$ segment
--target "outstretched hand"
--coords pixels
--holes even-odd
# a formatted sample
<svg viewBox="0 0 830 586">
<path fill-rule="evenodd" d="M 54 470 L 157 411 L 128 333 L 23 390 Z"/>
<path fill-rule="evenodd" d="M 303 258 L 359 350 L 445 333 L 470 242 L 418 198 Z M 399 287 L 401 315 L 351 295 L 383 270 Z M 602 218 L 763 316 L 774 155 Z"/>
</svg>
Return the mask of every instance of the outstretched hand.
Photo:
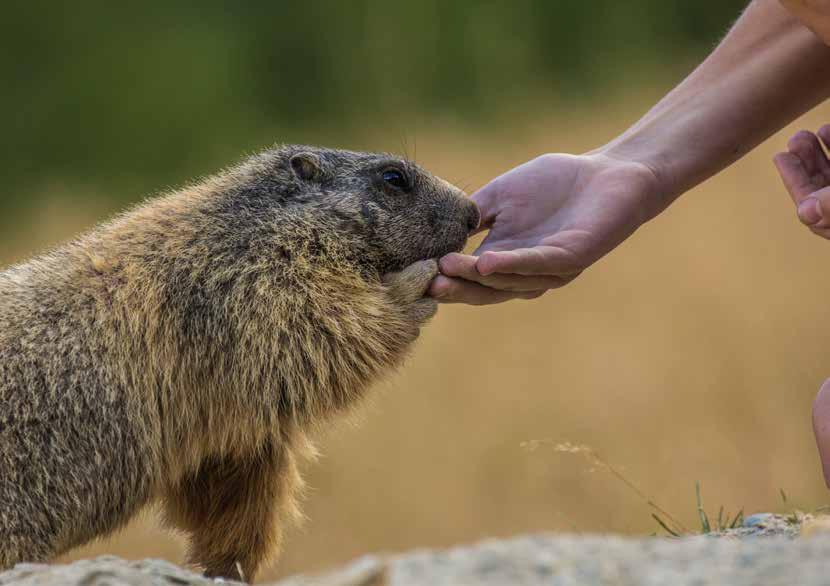
<svg viewBox="0 0 830 586">
<path fill-rule="evenodd" d="M 451 254 L 440 259 L 439 266 L 442 274 L 433 281 L 429 293 L 442 302 L 456 302 L 480 305 L 499 303 L 513 299 L 534 299 L 549 290 L 566 284 L 628 237 L 642 224 L 664 208 L 656 175 L 644 165 L 597 153 L 582 156 L 554 154 L 540 156 L 496 178 L 472 196 L 481 211 L 482 219 L 480 229 L 489 229 L 487 236 L 473 255 Z"/>
</svg>

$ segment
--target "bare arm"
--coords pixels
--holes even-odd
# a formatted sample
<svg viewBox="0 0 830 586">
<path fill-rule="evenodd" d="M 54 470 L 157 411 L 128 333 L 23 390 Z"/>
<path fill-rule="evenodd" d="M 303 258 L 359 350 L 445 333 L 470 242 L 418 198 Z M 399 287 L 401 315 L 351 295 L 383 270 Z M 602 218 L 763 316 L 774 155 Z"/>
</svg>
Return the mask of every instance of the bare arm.
<svg viewBox="0 0 830 586">
<path fill-rule="evenodd" d="M 778 0 L 756 0 L 747 9 L 718 47 L 693 73 L 662 100 L 637 123 L 603 149 L 608 154 L 643 162 L 656 172 L 666 196 L 676 197 L 739 159 L 772 134 L 825 99 L 830 93 L 830 48 L 779 4 Z"/>
<path fill-rule="evenodd" d="M 450 255 L 440 261 L 442 275 L 433 282 L 430 293 L 442 301 L 487 304 L 518 298 L 533 298 L 572 279 L 631 235 L 642 223 L 662 212 L 675 198 L 734 162 L 776 131 L 830 95 L 830 48 L 775 0 L 754 0 L 714 52 L 686 79 L 621 136 L 602 147 L 584 155 L 543 155 L 493 180 L 472 196 L 482 209 L 482 226 L 490 232 L 474 256 Z"/>
</svg>

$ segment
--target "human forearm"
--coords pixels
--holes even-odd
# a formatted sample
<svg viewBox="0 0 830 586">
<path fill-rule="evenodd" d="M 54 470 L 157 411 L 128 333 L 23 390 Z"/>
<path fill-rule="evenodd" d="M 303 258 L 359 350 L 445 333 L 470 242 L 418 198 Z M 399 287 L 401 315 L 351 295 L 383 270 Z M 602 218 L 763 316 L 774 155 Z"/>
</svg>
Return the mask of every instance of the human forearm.
<svg viewBox="0 0 830 586">
<path fill-rule="evenodd" d="M 599 150 L 610 157 L 640 162 L 648 166 L 658 178 L 663 204 L 667 204 L 682 193 L 715 174 L 744 155 L 773 133 L 830 95 L 830 49 L 774 0 L 754 0 L 719 46 L 695 71 L 626 132 Z"/>
</svg>

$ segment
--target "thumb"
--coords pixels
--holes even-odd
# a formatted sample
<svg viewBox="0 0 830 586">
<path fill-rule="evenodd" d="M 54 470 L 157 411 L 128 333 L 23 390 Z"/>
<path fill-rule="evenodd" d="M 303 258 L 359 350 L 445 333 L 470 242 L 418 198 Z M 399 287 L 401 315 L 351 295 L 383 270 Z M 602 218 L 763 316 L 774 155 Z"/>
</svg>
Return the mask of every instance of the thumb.
<svg viewBox="0 0 830 586">
<path fill-rule="evenodd" d="M 813 404 L 813 428 L 815 436 L 826 485 L 830 488 L 830 378 L 824 382 L 817 395 Z"/>
<path fill-rule="evenodd" d="M 498 215 L 499 191 L 496 180 L 493 180 L 481 188 L 471 196 L 472 201 L 478 206 L 481 216 L 480 223 L 477 232 L 490 228 Z"/>
<path fill-rule="evenodd" d="M 798 206 L 797 211 L 798 216 L 802 223 L 809 226 L 823 227 L 830 224 L 830 187 L 826 187 L 812 193 L 801 201 Z"/>
</svg>

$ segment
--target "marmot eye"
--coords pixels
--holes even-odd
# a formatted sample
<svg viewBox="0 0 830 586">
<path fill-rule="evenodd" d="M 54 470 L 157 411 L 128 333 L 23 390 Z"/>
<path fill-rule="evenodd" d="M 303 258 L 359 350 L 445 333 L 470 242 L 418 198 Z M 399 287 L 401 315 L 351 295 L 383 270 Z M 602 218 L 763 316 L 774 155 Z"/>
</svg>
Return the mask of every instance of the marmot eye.
<svg viewBox="0 0 830 586">
<path fill-rule="evenodd" d="M 404 191 L 408 190 L 409 186 L 405 175 L 401 171 L 394 169 L 388 169 L 382 172 L 382 177 L 385 182 L 395 188 Z"/>
</svg>

